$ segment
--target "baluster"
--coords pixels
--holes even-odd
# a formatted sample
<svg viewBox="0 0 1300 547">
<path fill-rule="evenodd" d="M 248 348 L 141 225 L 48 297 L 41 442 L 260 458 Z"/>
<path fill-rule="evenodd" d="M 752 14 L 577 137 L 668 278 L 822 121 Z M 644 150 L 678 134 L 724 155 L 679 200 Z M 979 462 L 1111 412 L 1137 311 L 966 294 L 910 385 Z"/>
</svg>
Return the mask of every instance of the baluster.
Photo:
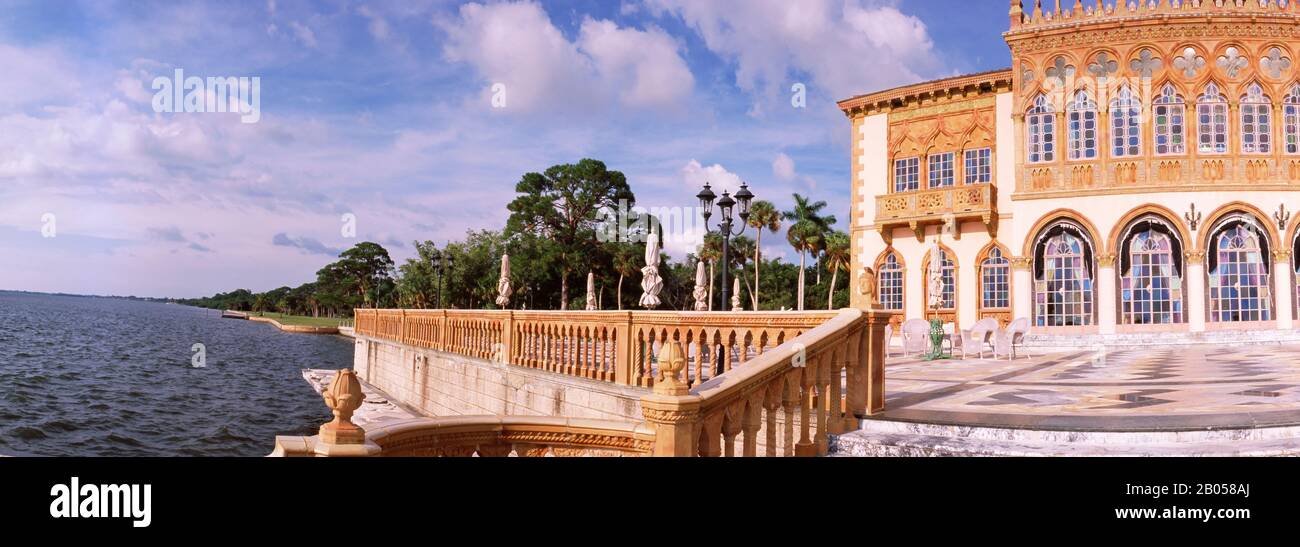
<svg viewBox="0 0 1300 547">
<path fill-rule="evenodd" d="M 844 352 L 843 348 L 844 343 L 835 345 L 831 353 L 829 380 L 829 395 L 827 406 L 830 413 L 829 424 L 830 433 L 835 434 L 841 433 L 844 424 L 843 413 L 842 383 L 843 363 Z"/>
<path fill-rule="evenodd" d="M 723 426 L 723 422 L 725 417 L 725 412 L 720 412 L 710 417 L 705 418 L 702 428 L 699 450 L 700 457 L 719 457 L 721 454 L 721 448 L 720 444 Z"/>
<path fill-rule="evenodd" d="M 800 438 L 795 447 L 795 455 L 801 457 L 816 456 L 815 442 L 810 434 L 810 428 L 812 424 L 811 412 L 814 404 L 813 389 L 816 385 L 816 366 L 812 364 L 807 364 L 802 370 L 799 387 L 800 431 Z"/>
<path fill-rule="evenodd" d="M 794 370 L 787 374 L 783 380 L 783 390 L 782 403 L 784 414 L 784 445 L 783 456 L 788 457 L 793 456 L 796 444 L 794 436 L 794 425 L 796 421 L 797 408 L 802 400 L 800 385 L 801 379 L 801 374 L 799 370 Z"/>
<path fill-rule="evenodd" d="M 767 457 L 776 457 L 778 448 L 777 417 L 777 412 L 781 407 L 781 393 L 783 385 L 781 380 L 770 382 L 765 390 L 763 404 L 766 421 L 765 452 Z"/>
<path fill-rule="evenodd" d="M 818 357 L 818 363 L 815 376 L 817 389 L 817 395 L 820 399 L 817 405 L 815 440 L 816 455 L 823 455 L 827 452 L 828 440 L 828 406 L 832 403 L 828 391 L 830 380 L 830 371 L 829 352 L 823 351 Z"/>
<path fill-rule="evenodd" d="M 762 425 L 762 415 L 763 409 L 761 405 L 764 393 L 749 398 L 746 402 L 742 416 L 743 448 L 742 457 L 757 457 L 757 434 Z"/>
<path fill-rule="evenodd" d="M 698 334 L 696 340 L 697 353 L 695 374 L 691 386 L 694 387 L 700 384 L 704 381 L 703 372 L 706 362 L 706 356 L 711 361 L 713 355 L 707 354 L 707 340 L 702 329 Z M 696 334 L 692 333 L 687 336 Z"/>
<path fill-rule="evenodd" d="M 724 412 L 724 416 L 722 430 L 722 434 L 724 443 L 723 448 L 723 455 L 726 457 L 735 457 L 735 441 L 736 437 L 743 429 L 743 425 L 742 417 L 745 412 L 745 401 L 742 400 L 727 406 Z"/>
</svg>

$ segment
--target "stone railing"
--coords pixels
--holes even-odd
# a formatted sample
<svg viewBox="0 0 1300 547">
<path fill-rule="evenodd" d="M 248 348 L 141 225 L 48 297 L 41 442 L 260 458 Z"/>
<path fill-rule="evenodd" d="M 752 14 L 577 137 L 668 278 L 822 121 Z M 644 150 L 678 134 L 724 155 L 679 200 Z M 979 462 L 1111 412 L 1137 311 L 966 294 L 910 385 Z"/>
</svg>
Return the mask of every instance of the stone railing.
<svg viewBox="0 0 1300 547">
<path fill-rule="evenodd" d="M 357 309 L 355 335 L 573 376 L 641 387 L 652 387 L 658 375 L 654 365 L 657 354 L 669 341 L 684 344 L 687 362 L 686 380 L 689 385 L 699 385 L 835 317 L 837 312 L 681 312 L 378 310 Z"/>
<path fill-rule="evenodd" d="M 464 417 L 424 418 L 392 422 L 371 427 L 366 433 L 366 444 L 369 448 L 368 456 L 425 457 L 487 457 L 600 456 L 605 457 L 650 456 L 653 448 L 654 432 L 640 423 L 546 417 L 508 416 L 468 416 Z M 316 456 L 321 440 L 317 437 L 282 437 L 277 438 L 275 451 L 270 455 L 285 457 Z"/>
<path fill-rule="evenodd" d="M 759 456 L 781 456 L 816 456 L 826 454 L 829 435 L 856 429 L 860 417 L 884 411 L 884 330 L 889 314 L 848 309 L 773 348 L 755 353 L 741 365 L 693 386 L 682 376 L 691 370 L 686 340 L 667 335 L 660 344 L 656 357 L 654 390 L 640 400 L 645 422 L 616 422 L 565 418 L 476 416 L 409 420 L 376 425 L 363 433 L 349 420 L 363 398 L 360 381 L 351 370 L 342 371 L 323 395 L 335 418 L 315 437 L 277 437 L 273 456 L 507 456 L 646 455 L 683 457 L 706 456 Z M 695 325 L 647 325 L 646 332 L 697 332 Z M 538 327 L 525 332 L 554 332 L 555 326 L 520 314 L 518 321 Z M 751 333 L 718 328 L 706 335 L 749 340 Z M 383 313 L 369 313 L 370 319 L 358 319 L 359 326 L 373 319 L 377 329 Z M 577 324 L 578 332 L 609 333 L 608 329 L 588 329 Z M 596 337 L 596 348 L 607 339 Z M 510 354 L 531 356 L 532 352 Z M 546 353 L 537 362 L 546 362 Z"/>
</svg>

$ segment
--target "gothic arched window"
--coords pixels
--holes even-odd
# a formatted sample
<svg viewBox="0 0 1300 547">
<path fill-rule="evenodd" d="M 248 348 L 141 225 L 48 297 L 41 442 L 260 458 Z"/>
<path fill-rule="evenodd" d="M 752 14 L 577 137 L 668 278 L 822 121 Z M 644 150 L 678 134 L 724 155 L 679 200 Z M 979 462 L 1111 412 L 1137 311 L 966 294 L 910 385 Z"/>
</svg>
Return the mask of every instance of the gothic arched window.
<svg viewBox="0 0 1300 547">
<path fill-rule="evenodd" d="M 1026 137 L 1028 141 L 1026 146 L 1030 163 L 1040 163 L 1051 162 L 1055 160 L 1055 143 L 1056 135 L 1055 120 L 1056 112 L 1045 95 L 1040 95 L 1035 100 L 1033 105 L 1026 113 Z"/>
<path fill-rule="evenodd" d="M 1292 86 L 1284 100 L 1283 116 L 1284 130 L 1284 153 L 1289 154 L 1300 154 L 1300 83 Z"/>
<path fill-rule="evenodd" d="M 1159 324 L 1180 323 L 1184 322 L 1183 303 L 1182 263 L 1178 259 L 1181 246 L 1171 234 L 1171 230 L 1164 223 L 1155 221 L 1139 221 L 1123 244 L 1121 287 L 1122 315 L 1124 324 Z"/>
<path fill-rule="evenodd" d="M 1059 224 L 1045 232 L 1035 247 L 1035 268 L 1034 301 L 1036 325 L 1047 327 L 1070 326 L 1087 326 L 1093 324 L 1094 283 L 1091 274 L 1091 244 L 1083 237 L 1081 229 L 1069 224 Z"/>
<path fill-rule="evenodd" d="M 1160 95 L 1154 100 L 1153 111 L 1155 127 L 1155 152 L 1159 155 L 1180 155 L 1186 153 L 1186 132 L 1185 125 L 1186 107 L 1183 97 L 1179 95 L 1171 84 L 1166 84 L 1162 89 Z"/>
<path fill-rule="evenodd" d="M 1271 99 L 1266 95 L 1258 84 L 1251 84 L 1248 88 L 1247 92 L 1241 99 L 1241 115 L 1242 153 L 1265 154 L 1271 153 L 1272 135 L 1272 108 Z"/>
<path fill-rule="evenodd" d="M 1216 322 L 1268 321 L 1271 317 L 1270 274 L 1265 241 L 1253 217 L 1236 219 L 1222 225 L 1214 234 L 1211 240 L 1214 252 L 1209 269 L 1210 318 Z"/>
<path fill-rule="evenodd" d="M 904 295 L 903 291 L 904 275 L 903 267 L 895 253 L 890 252 L 881 262 L 878 268 L 879 297 L 882 308 L 888 311 L 904 311 Z"/>
<path fill-rule="evenodd" d="M 1086 91 L 1081 90 L 1077 93 L 1067 109 L 1068 123 L 1068 160 L 1085 160 L 1097 158 L 1097 105 Z"/>
<path fill-rule="evenodd" d="M 1141 102 L 1127 86 L 1121 88 L 1115 99 L 1111 101 L 1110 109 L 1112 149 L 1112 156 L 1117 157 L 1138 156 L 1141 152 Z"/>
<path fill-rule="evenodd" d="M 1227 152 L 1228 120 L 1228 103 L 1216 84 L 1211 83 L 1207 86 L 1203 95 L 1197 99 L 1197 107 L 1198 152 L 1206 154 L 1222 154 Z"/>
<path fill-rule="evenodd" d="M 1010 263 L 999 248 L 995 247 L 990 250 L 987 257 L 981 264 L 981 307 L 991 309 L 1004 309 L 1010 307 Z"/>
</svg>

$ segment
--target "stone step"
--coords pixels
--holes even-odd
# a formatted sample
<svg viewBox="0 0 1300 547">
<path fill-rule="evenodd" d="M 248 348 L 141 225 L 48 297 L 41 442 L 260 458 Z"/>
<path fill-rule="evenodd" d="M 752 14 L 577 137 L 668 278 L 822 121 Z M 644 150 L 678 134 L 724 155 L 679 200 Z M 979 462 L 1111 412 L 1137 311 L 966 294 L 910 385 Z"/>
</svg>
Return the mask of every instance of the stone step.
<svg viewBox="0 0 1300 547">
<path fill-rule="evenodd" d="M 1237 331 L 1216 331 L 1200 333 L 1134 333 L 1103 335 L 1094 334 L 1082 335 L 1028 335 L 1024 341 L 1024 346 L 1032 350 L 1055 350 L 1092 349 L 1102 345 L 1108 348 L 1126 348 L 1197 345 L 1203 344 L 1228 346 L 1273 345 L 1300 343 L 1300 331 L 1286 330 L 1258 329 Z"/>
<path fill-rule="evenodd" d="M 946 456 L 982 457 L 1043 457 L 1076 456 L 1084 457 L 1195 456 L 1231 457 L 1252 456 L 1300 456 L 1300 426 L 1172 431 L 1087 431 L 1039 430 L 941 425 L 884 420 L 864 420 L 860 430 L 831 437 L 829 455 L 843 457 L 923 457 Z"/>
</svg>

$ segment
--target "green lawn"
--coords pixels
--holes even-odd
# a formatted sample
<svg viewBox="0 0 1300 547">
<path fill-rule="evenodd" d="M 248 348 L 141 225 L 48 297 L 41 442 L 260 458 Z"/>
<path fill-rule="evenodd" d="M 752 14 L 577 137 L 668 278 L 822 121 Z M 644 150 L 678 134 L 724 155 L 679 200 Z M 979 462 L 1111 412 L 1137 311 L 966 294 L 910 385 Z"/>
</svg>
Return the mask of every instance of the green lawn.
<svg viewBox="0 0 1300 547">
<path fill-rule="evenodd" d="M 274 319 L 284 325 L 292 325 L 318 327 L 336 327 L 340 325 L 343 320 L 342 318 L 334 318 L 287 315 L 279 313 L 265 312 L 260 314 L 256 312 L 249 312 L 251 316 L 260 316 Z"/>
</svg>

